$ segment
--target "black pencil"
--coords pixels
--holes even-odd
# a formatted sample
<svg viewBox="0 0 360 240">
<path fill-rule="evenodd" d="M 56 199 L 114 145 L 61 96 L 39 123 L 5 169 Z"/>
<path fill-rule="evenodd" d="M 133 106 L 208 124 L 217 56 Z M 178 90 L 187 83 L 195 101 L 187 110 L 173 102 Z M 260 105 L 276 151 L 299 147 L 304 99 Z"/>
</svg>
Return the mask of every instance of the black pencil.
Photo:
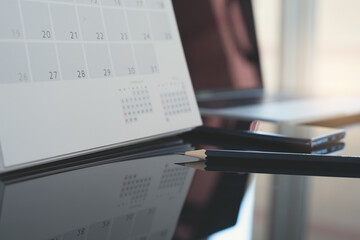
<svg viewBox="0 0 360 240">
<path fill-rule="evenodd" d="M 342 164 L 360 164 L 360 156 L 347 156 L 314 154 L 296 153 L 275 152 L 255 151 L 227 150 L 217 150 L 209 149 L 211 150 L 201 149 L 202 150 L 197 150 L 185 152 L 185 155 L 188 156 L 199 158 L 204 160 L 208 160 L 207 165 L 215 165 L 226 162 L 235 164 L 246 160 L 250 160 L 254 162 L 265 163 L 285 162 L 286 163 L 313 163 Z"/>
</svg>

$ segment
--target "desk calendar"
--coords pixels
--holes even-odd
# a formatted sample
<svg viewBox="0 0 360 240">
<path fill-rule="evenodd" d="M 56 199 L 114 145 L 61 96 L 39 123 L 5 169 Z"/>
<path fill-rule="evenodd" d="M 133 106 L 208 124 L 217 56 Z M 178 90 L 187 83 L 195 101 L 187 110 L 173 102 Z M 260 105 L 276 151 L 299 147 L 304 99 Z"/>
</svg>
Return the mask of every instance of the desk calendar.
<svg viewBox="0 0 360 240">
<path fill-rule="evenodd" d="M 184 56 L 171 1 L 167 0 L 0 0 L 0 159 L 2 171 L 26 165 L 63 158 L 81 153 L 130 143 L 166 134 L 183 131 L 202 124 L 200 118 Z"/>
</svg>

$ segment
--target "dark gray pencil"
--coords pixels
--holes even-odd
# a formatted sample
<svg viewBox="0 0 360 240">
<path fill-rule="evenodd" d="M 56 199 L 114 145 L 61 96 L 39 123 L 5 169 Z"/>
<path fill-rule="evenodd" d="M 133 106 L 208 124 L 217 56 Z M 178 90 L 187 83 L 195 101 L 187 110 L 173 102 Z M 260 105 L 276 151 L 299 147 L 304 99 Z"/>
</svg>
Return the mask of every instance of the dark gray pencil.
<svg viewBox="0 0 360 240">
<path fill-rule="evenodd" d="M 276 152 L 254 151 L 228 150 L 217 150 L 209 149 L 211 150 L 201 149 L 202 150 L 197 150 L 185 152 L 185 155 L 202 159 L 210 161 L 214 163 L 222 161 L 232 162 L 235 163 L 243 159 L 257 161 L 266 161 L 270 160 L 289 161 L 311 163 L 316 162 L 348 164 L 360 164 L 360 156 L 348 156 L 328 155 L 314 154 L 296 153 Z"/>
</svg>

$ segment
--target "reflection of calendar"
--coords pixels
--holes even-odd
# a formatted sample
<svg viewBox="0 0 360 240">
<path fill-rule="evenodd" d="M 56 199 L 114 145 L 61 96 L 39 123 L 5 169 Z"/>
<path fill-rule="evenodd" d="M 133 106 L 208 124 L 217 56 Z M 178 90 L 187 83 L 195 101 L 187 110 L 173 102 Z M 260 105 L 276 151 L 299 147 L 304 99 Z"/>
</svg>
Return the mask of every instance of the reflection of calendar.
<svg viewBox="0 0 360 240">
<path fill-rule="evenodd" d="M 178 155 L 169 155 L 165 156 L 159 156 L 81 168 L 76 170 L 42 176 L 21 181 L 2 182 L 3 186 L 0 191 L 3 197 L 0 207 L 0 239 L 9 240 L 35 239 L 54 240 L 127 240 L 143 239 L 150 240 L 163 240 L 172 239 L 186 197 L 194 175 L 195 170 L 175 165 L 176 162 L 192 161 L 191 159 Z"/>
<path fill-rule="evenodd" d="M 190 128 L 200 124 L 200 120 L 170 0 L 1 0 L 0 21 L 0 140 L 3 163 L 5 167 L 61 156 L 149 137 Z"/>
</svg>

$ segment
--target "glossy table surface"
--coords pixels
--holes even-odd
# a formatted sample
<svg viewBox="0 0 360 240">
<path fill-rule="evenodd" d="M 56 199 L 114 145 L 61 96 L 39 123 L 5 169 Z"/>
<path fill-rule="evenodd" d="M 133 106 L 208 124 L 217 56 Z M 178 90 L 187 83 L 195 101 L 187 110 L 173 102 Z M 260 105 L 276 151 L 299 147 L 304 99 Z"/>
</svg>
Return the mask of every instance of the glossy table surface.
<svg viewBox="0 0 360 240">
<path fill-rule="evenodd" d="M 301 169 L 296 169 L 289 163 L 280 167 L 262 166 L 247 166 L 235 172 L 201 171 L 175 164 L 198 160 L 177 154 L 195 148 L 207 146 L 214 147 L 216 142 L 208 142 L 189 135 L 185 138 L 173 137 L 125 148 L 117 149 L 23 170 L 1 176 L 0 194 L 1 198 L 0 219 L 0 239 L 13 240 L 32 239 L 37 240 L 64 240 L 87 239 L 92 240 L 147 239 L 151 240 L 174 239 L 342 239 L 360 239 L 360 168 L 353 166 L 330 168 L 323 165 L 316 165 Z M 342 150 L 333 154 L 342 154 L 360 156 L 360 125 L 347 128 L 347 133 Z M 229 148 L 246 145 L 246 141 L 239 140 Z M 225 139 L 218 138 L 218 143 L 224 143 Z"/>
</svg>

